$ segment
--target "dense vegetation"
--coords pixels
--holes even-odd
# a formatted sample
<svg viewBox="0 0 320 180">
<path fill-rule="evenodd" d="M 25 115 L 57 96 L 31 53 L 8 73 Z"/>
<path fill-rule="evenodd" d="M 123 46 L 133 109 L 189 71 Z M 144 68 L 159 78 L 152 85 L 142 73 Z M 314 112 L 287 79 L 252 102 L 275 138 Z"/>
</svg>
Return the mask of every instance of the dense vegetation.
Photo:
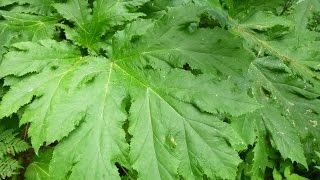
<svg viewBox="0 0 320 180">
<path fill-rule="evenodd" d="M 0 178 L 31 179 L 164 179 L 302 179 L 318 179 L 320 175 L 320 0 L 109 0 L 0 0 Z"/>
</svg>

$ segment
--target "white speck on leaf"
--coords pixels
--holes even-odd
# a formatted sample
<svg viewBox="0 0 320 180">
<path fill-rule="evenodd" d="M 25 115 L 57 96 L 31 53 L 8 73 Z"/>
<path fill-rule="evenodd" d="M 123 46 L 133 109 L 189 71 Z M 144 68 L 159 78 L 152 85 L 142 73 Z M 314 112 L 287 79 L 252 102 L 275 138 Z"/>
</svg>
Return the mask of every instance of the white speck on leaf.
<svg viewBox="0 0 320 180">
<path fill-rule="evenodd" d="M 316 120 L 309 120 L 309 122 L 313 125 L 311 126 L 316 127 L 318 124 Z"/>
</svg>

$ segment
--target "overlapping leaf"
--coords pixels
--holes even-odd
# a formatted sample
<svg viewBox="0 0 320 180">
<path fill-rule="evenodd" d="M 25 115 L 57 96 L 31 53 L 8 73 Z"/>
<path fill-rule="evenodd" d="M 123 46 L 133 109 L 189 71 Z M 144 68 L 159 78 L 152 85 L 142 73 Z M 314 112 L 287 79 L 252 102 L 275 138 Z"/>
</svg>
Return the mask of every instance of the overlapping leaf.
<svg viewBox="0 0 320 180">
<path fill-rule="evenodd" d="M 320 5 L 318 1 L 300 1 L 292 4 L 292 9 L 287 17 L 277 17 L 269 12 L 269 16 L 273 17 L 273 21 L 256 21 L 255 16 L 267 13 L 258 12 L 255 14 L 236 29 L 236 32 L 243 36 L 246 40 L 250 42 L 252 41 L 259 46 L 259 56 L 266 54 L 274 56 L 282 60 L 287 63 L 294 73 L 304 78 L 304 80 L 313 83 L 315 91 L 320 89 L 319 78 L 320 76 L 316 66 L 319 64 L 319 57 L 320 57 L 318 48 L 319 44 L 318 38 L 319 34 L 318 32 L 313 32 L 308 29 L 308 24 L 309 20 L 312 16 L 312 13 L 320 11 Z M 262 35 L 251 32 L 252 29 L 268 31 Z M 270 39 L 270 36 L 275 35 L 276 38 Z M 278 28 L 282 26 L 287 28 Z"/>
<path fill-rule="evenodd" d="M 246 21 L 249 17 L 258 12 L 265 11 L 277 12 L 277 10 L 280 10 L 279 15 L 283 9 L 285 5 L 286 1 L 280 0 L 272 0 L 268 1 L 258 0 L 234 0 L 232 1 L 225 1 L 225 4 L 229 11 L 229 14 L 237 19 L 241 21 Z M 290 1 L 292 0 L 287 0 Z"/>
<path fill-rule="evenodd" d="M 143 13 L 135 12 L 138 7 L 144 4 L 148 0 L 123 1 L 111 0 L 113 1 L 105 0 L 98 0 L 94 1 L 91 9 L 88 0 L 77 0 L 73 1 L 69 0 L 67 3 L 63 3 L 55 4 L 54 6 L 60 14 L 64 16 L 68 20 L 72 22 L 75 27 L 76 28 L 72 28 L 68 26 L 63 26 L 66 32 L 67 38 L 72 40 L 82 46 L 89 49 L 91 51 L 99 51 L 99 46 L 97 45 L 101 42 L 101 38 L 106 32 L 106 30 L 110 30 L 110 28 L 115 26 L 122 25 L 127 21 L 131 21 L 143 15 Z"/>
<path fill-rule="evenodd" d="M 294 75 L 292 71 L 286 66 L 278 60 L 269 58 L 265 58 L 258 61 L 256 63 L 250 70 L 252 74 L 257 80 L 256 82 L 258 86 L 256 88 L 265 91 L 268 97 L 274 100 L 274 103 L 281 105 L 282 115 L 286 116 L 290 120 L 292 125 L 299 131 L 300 138 L 304 141 L 309 141 L 308 136 L 318 139 L 319 137 L 319 126 L 318 128 L 319 118 L 318 120 L 320 110 L 319 108 L 320 102 L 319 100 L 320 94 L 317 89 L 313 87 L 310 83 Z M 314 144 L 314 148 L 319 148 L 317 144 Z M 269 72 L 273 71 L 273 73 Z"/>
<path fill-rule="evenodd" d="M 5 20 L 0 21 L 0 33 L 1 47 L 9 45 L 16 42 L 27 41 L 37 41 L 41 39 L 53 38 L 54 33 L 55 29 L 55 25 L 58 23 L 59 19 L 56 15 L 50 16 L 44 16 L 25 14 L 17 12 L 4 11 L 0 11 L 0 14 Z"/>
<path fill-rule="evenodd" d="M 150 66 L 157 69 L 161 69 L 174 67 L 178 67 L 182 68 L 184 64 L 188 63 L 192 69 L 198 70 L 202 73 L 212 74 L 218 77 L 236 76 L 242 76 L 248 68 L 250 63 L 253 59 L 252 55 L 245 51 L 240 40 L 230 33 L 218 27 L 211 29 L 207 29 L 199 27 L 201 14 L 206 12 L 200 7 L 192 6 L 188 6 L 182 9 L 176 8 L 169 9 L 170 16 L 164 16 L 159 22 L 154 25 L 147 25 L 146 22 L 135 22 L 140 24 L 133 24 L 129 30 L 129 34 L 126 32 L 121 32 L 117 34 L 116 38 L 113 42 L 114 58 L 119 61 L 129 61 L 138 57 L 142 58 Z M 134 33 L 132 29 L 137 29 L 145 26 L 149 28 L 148 30 L 144 29 L 147 32 Z M 129 51 L 125 55 L 122 51 Z M 185 15 L 184 11 L 190 12 Z M 241 53 L 241 58 L 237 55 Z"/>
<path fill-rule="evenodd" d="M 49 164 L 52 157 L 52 149 L 50 149 L 43 152 L 39 153 L 39 155 L 34 157 L 32 163 L 29 164 L 26 170 L 26 172 L 24 176 L 26 180 L 37 180 L 50 179 L 49 168 Z"/>
<path fill-rule="evenodd" d="M 258 132 L 265 128 L 271 137 L 272 146 L 280 152 L 283 158 L 289 158 L 293 161 L 299 162 L 307 168 L 307 164 L 306 160 L 313 157 L 314 152 L 310 152 L 310 149 L 319 149 L 319 144 L 316 142 L 319 137 L 319 94 L 319 74 L 316 67 L 319 63 L 318 39 L 317 41 L 318 34 L 307 29 L 309 20 L 313 12 L 317 12 L 319 9 L 318 1 L 298 1 L 300 2 L 291 3 L 286 12 L 256 11 L 247 17 L 236 29 L 236 33 L 241 35 L 255 52 L 258 57 L 265 56 L 269 57 L 259 58 L 250 66 L 249 72 L 252 82 L 253 94 L 265 107 L 260 112 L 257 117 L 250 116 L 241 120 L 237 120 L 232 123 L 242 137 L 246 139 L 249 145 L 256 141 L 254 151 L 254 156 L 252 168 L 253 177 L 263 178 L 267 162 L 268 155 L 260 156 L 264 153 L 268 153 L 268 145 L 261 141 L 260 137 L 266 138 L 264 134 L 255 133 L 254 128 Z M 247 119 L 262 119 L 264 125 L 259 127 L 252 126 L 249 134 L 242 129 L 247 122 Z M 286 14 L 286 16 L 277 16 L 280 14 Z M 254 135 L 258 137 L 255 141 Z M 277 110 L 273 108 L 277 106 Z M 291 149 L 295 149 L 294 153 Z"/>
<path fill-rule="evenodd" d="M 0 4 L 0 5 L 4 6 L 7 5 L 11 5 L 12 7 L 11 11 L 23 13 L 35 14 L 44 15 L 51 15 L 54 13 L 54 9 L 52 6 L 55 2 L 59 2 L 59 0 L 9 0 L 11 1 L 6 2 L 8 1 L 1 2 L 4 4 Z"/>
<path fill-rule="evenodd" d="M 319 3 L 316 1 L 302 1 L 294 4 L 292 14 L 286 18 L 280 17 L 273 19 L 276 20 L 270 24 L 270 21 L 263 24 L 269 27 L 286 24 L 290 29 L 287 35 L 271 41 L 266 39 L 268 37 L 257 35 L 243 29 L 236 30 L 247 40 L 258 44 L 261 50 L 266 52 L 259 52 L 259 56 L 266 54 L 275 58 L 264 58 L 257 61 L 250 69 L 251 75 L 257 79 L 256 83 L 262 88 L 266 88 L 272 98 L 275 98 L 275 103 L 280 103 L 283 109 L 283 113 L 287 115 L 291 121 L 299 130 L 302 139 L 305 139 L 310 132 L 314 138 L 319 137 L 318 132 L 317 122 L 319 110 L 318 108 L 319 104 L 318 99 L 320 92 L 319 72 L 317 70 L 317 66 L 320 62 L 319 57 L 319 51 L 316 47 L 320 44 L 317 40 L 318 34 L 307 29 L 308 20 L 313 12 L 319 11 Z M 259 25 L 257 21 L 248 27 L 252 28 Z M 244 24 L 250 23 L 250 20 Z"/>
</svg>

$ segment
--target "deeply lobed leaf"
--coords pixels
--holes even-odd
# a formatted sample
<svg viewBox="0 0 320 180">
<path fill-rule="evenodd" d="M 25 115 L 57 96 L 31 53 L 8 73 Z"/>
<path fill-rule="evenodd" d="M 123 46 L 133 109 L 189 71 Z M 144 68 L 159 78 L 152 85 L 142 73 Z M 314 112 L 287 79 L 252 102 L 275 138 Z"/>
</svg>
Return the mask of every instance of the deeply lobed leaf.
<svg viewBox="0 0 320 180">
<path fill-rule="evenodd" d="M 320 8 L 317 1 L 302 1 L 292 4 L 283 4 L 277 0 L 268 2 L 252 1 L 173 1 L 167 2 L 140 0 L 136 1 L 74 0 L 63 1 L 41 0 L 26 1 L 22 0 L 13 2 L 2 1 L 3 10 L 12 7 L 11 11 L 0 11 L 2 18 L 0 28 L 2 42 L 0 52 L 5 52 L 4 47 L 12 45 L 1 61 L 0 68 L 0 78 L 4 78 L 4 86 L 11 86 L 0 101 L 0 118 L 13 114 L 23 107 L 23 114 L 19 124 L 30 123 L 29 134 L 36 153 L 41 146 L 59 142 L 54 149 L 51 162 L 43 167 L 53 179 L 120 179 L 118 169 L 125 169 L 127 177 L 143 179 L 220 179 L 233 179 L 242 172 L 241 168 L 248 165 L 243 171 L 253 179 L 263 179 L 267 168 L 276 168 L 270 154 L 278 151 L 283 159 L 291 159 L 307 168 L 313 152 L 308 148 L 319 150 L 318 138 L 319 90 L 319 72 L 318 32 L 311 31 L 307 19 Z M 48 175 L 42 173 L 32 164 L 30 168 L 37 174 L 34 178 Z M 240 24 L 228 17 L 223 8 L 228 9 L 231 16 L 238 19 Z M 304 14 L 304 9 L 313 11 Z"/>
</svg>

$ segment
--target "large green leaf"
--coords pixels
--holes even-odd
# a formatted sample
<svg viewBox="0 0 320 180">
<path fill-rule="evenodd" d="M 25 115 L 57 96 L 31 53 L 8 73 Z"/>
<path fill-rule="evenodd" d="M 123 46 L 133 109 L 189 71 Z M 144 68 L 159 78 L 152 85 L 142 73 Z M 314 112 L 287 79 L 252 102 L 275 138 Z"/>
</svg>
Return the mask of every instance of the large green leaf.
<svg viewBox="0 0 320 180">
<path fill-rule="evenodd" d="M 0 79 L 1 83 L 0 116 L 1 122 L 8 122 L 12 114 L 21 113 L 20 125 L 28 124 L 28 134 L 37 156 L 28 168 L 25 177 L 31 179 L 225 179 L 245 178 L 264 179 L 272 168 L 276 174 L 280 162 L 297 163 L 291 166 L 302 172 L 314 161 L 314 151 L 320 151 L 319 137 L 320 91 L 320 68 L 319 35 L 317 21 L 320 6 L 317 0 L 304 1 L 280 0 L 264 1 L 244 0 L 175 0 L 171 1 L 149 0 L 18 0 L 0 2 L 0 42 Z M 53 153 L 42 159 L 41 151 L 54 145 Z"/>
<path fill-rule="evenodd" d="M 0 118 L 16 112 L 20 107 L 26 106 L 20 124 L 31 122 L 29 130 L 33 146 L 36 152 L 43 143 L 49 144 L 57 141 L 61 141 L 54 151 L 50 166 L 50 175 L 59 179 L 67 176 L 71 179 L 87 178 L 102 179 L 108 178 L 119 179 L 116 162 L 127 168 L 137 170 L 140 179 L 175 179 L 181 176 L 187 178 L 195 179 L 205 175 L 211 178 L 217 177 L 231 179 L 235 177 L 240 159 L 235 151 L 245 149 L 243 141 L 230 125 L 203 111 L 214 113 L 224 113 L 237 116 L 256 109 L 261 106 L 234 85 L 232 81 L 220 81 L 211 74 L 194 75 L 189 71 L 171 68 L 165 64 L 174 63 L 170 57 L 176 56 L 176 60 L 184 59 L 176 67 L 187 63 L 203 72 L 209 72 L 209 68 L 224 71 L 224 66 L 219 64 L 219 59 L 233 62 L 237 62 L 237 57 L 229 56 L 234 50 L 245 53 L 238 39 L 219 28 L 211 31 L 225 35 L 225 41 L 207 31 L 206 38 L 211 39 L 203 42 L 201 56 L 195 59 L 190 51 L 198 45 L 190 42 L 183 42 L 164 36 L 163 41 L 160 34 L 170 34 L 171 28 L 181 40 L 194 34 L 193 41 L 202 42 L 201 32 L 205 29 L 195 29 L 191 32 L 185 32 L 189 27 L 178 28 L 183 19 L 177 19 L 177 28 L 171 26 L 173 22 L 170 15 L 159 20 L 155 24 L 145 21 L 129 26 L 115 37 L 110 58 L 89 56 L 83 57 L 78 49 L 69 43 L 46 40 L 36 43 L 26 42 L 13 45 L 17 51 L 12 51 L 5 55 L 0 67 L 0 78 L 12 75 L 21 77 L 20 81 L 12 81 L 10 91 L 3 97 L 0 107 Z M 226 42 L 229 38 L 237 48 L 217 50 L 218 55 L 209 51 L 218 43 Z M 251 59 L 251 54 L 243 58 L 247 64 L 224 73 L 225 76 L 243 73 L 238 68 L 245 68 Z M 151 31 L 160 36 L 161 43 L 146 44 L 143 39 L 150 41 Z M 122 128 L 127 118 L 129 122 L 129 132 L 133 137 L 129 146 L 126 140 L 126 131 Z M 150 47 L 150 54 L 158 58 L 147 59 L 145 48 Z M 156 51 L 155 47 L 160 47 L 164 43 L 171 48 Z M 127 112 L 122 105 L 129 101 L 130 107 Z M 147 25 L 150 30 L 141 30 L 141 23 Z M 180 52 L 171 51 L 185 45 Z M 159 31 L 152 28 L 157 26 L 162 27 Z M 184 83 L 180 78 L 193 83 Z M 133 37 L 138 37 L 137 41 L 131 41 Z M 196 11 L 191 17 L 197 18 Z M 90 171 L 86 170 L 92 167 L 97 167 Z M 224 90 L 225 86 L 232 90 Z M 124 46 L 133 48 L 123 49 Z M 241 110 L 234 107 L 241 106 Z M 202 64 L 210 61 L 207 65 Z"/>
<path fill-rule="evenodd" d="M 37 150 L 44 141 L 49 144 L 66 136 L 54 152 L 50 171 L 54 173 L 57 178 L 63 178 L 72 169 L 70 178 L 89 177 L 103 178 L 108 177 L 119 177 L 116 168 L 113 164 L 117 161 L 128 168 L 131 164 L 139 173 L 144 180 L 149 177 L 176 178 L 178 173 L 187 178 L 192 171 L 191 177 L 200 177 L 203 173 L 211 177 L 220 177 L 231 178 L 235 176 L 237 165 L 240 161 L 234 148 L 240 148 L 244 143 L 229 125 L 209 115 L 205 115 L 191 105 L 180 101 L 179 92 L 183 93 L 185 87 L 181 86 L 181 82 L 175 82 L 168 87 L 167 83 L 159 84 L 165 76 L 169 79 L 179 76 L 192 78 L 192 74 L 182 70 L 163 72 L 151 70 L 147 73 L 133 67 L 131 62 L 113 62 L 105 58 L 83 57 L 68 44 L 42 40 L 40 44 L 28 43 L 21 43 L 14 46 L 24 52 L 7 53 L 0 69 L 15 64 L 21 64 L 13 71 L 1 71 L 1 77 L 11 74 L 18 76 L 31 72 L 37 72 L 36 74 L 24 79 L 11 87 L 10 91 L 3 98 L 0 108 L 0 117 L 7 116 L 16 111 L 20 107 L 32 101 L 26 108 L 20 123 L 32 122 L 29 130 L 33 146 Z M 126 118 L 126 112 L 121 110 L 122 101 L 129 95 L 133 99 L 129 118 L 130 126 L 129 131 L 133 136 L 129 156 L 129 146 L 125 140 L 125 133 L 122 126 Z M 242 96 L 243 102 L 250 102 L 248 110 L 259 107 L 248 97 Z M 209 93 L 198 93 L 194 100 L 209 98 L 213 95 Z M 200 92 L 206 92 L 211 87 L 204 87 L 196 90 Z M 176 88 L 175 92 L 168 93 L 163 89 Z M 216 87 L 213 80 L 207 79 L 207 83 L 212 82 L 211 90 Z M 83 171 L 91 166 L 98 167 L 93 171 Z M 232 114 L 236 109 L 220 109 Z M 192 81 L 202 83 L 201 78 L 194 77 Z M 205 160 L 208 156 L 212 157 L 209 161 Z M 176 163 L 164 163 L 170 160 Z M 66 50 L 70 53 L 60 53 Z M 230 141 L 232 148 L 226 141 Z M 225 92 L 216 92 L 222 94 Z"/>
</svg>

